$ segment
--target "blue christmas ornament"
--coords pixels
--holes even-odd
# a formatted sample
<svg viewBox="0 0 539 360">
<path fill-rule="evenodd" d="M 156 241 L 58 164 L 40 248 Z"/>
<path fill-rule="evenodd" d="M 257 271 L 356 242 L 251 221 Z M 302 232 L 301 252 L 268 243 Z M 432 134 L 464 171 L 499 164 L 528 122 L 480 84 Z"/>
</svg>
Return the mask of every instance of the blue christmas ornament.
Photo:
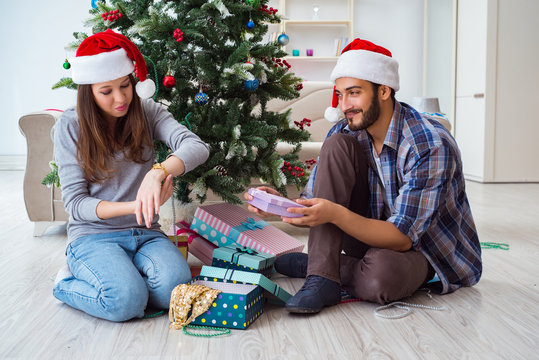
<svg viewBox="0 0 539 360">
<path fill-rule="evenodd" d="M 252 79 L 254 80 L 245 80 L 244 82 L 244 86 L 247 91 L 253 92 L 257 90 L 259 86 L 259 82 L 257 78 Z"/>
<path fill-rule="evenodd" d="M 199 93 L 195 95 L 195 103 L 198 105 L 204 105 L 208 103 L 209 101 L 209 97 L 206 93 L 200 92 Z"/>
<path fill-rule="evenodd" d="M 278 43 L 282 45 L 287 45 L 289 42 L 289 36 L 283 33 L 278 38 Z"/>
<path fill-rule="evenodd" d="M 247 24 L 247 28 L 252 29 L 255 27 L 255 23 L 250 19 Z"/>
<path fill-rule="evenodd" d="M 97 3 L 98 1 L 105 2 L 104 0 L 91 0 L 91 4 L 92 8 L 95 8 L 93 9 L 97 8 Z"/>
</svg>

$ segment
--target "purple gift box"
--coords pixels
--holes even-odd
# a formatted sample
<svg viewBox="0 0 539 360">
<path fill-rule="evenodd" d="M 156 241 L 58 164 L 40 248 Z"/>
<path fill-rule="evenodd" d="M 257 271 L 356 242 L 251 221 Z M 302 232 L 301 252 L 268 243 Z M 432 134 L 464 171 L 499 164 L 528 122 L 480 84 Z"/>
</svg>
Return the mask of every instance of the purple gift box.
<svg viewBox="0 0 539 360">
<path fill-rule="evenodd" d="M 302 217 L 304 214 L 291 213 L 287 211 L 287 208 L 291 208 L 293 207 L 300 208 L 304 208 L 305 206 L 297 203 L 289 199 L 262 191 L 251 187 L 248 191 L 249 194 L 253 196 L 253 199 L 247 202 L 257 208 L 269 213 L 286 217 Z"/>
</svg>

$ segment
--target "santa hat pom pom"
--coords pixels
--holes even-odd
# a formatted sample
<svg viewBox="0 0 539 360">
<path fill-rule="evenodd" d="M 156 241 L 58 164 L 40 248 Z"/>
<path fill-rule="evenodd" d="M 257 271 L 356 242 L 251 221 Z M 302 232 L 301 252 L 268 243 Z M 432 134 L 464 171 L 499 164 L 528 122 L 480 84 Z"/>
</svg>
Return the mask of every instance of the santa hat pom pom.
<svg viewBox="0 0 539 360">
<path fill-rule="evenodd" d="M 156 88 L 155 83 L 150 79 L 146 79 L 146 80 L 138 82 L 136 85 L 136 91 L 138 95 L 141 99 L 145 99 L 150 98 L 155 94 Z"/>
<path fill-rule="evenodd" d="M 331 123 L 335 123 L 339 121 L 340 119 L 344 117 L 344 115 L 342 111 L 338 108 L 332 107 L 328 107 L 325 111 L 324 118 Z"/>
</svg>

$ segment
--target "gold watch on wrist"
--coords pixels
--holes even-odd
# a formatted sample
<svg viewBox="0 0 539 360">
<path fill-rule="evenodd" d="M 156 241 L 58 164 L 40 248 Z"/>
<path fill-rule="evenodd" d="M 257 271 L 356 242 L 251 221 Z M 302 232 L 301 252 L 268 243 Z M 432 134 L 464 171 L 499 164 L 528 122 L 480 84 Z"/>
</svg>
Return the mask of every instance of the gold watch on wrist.
<svg viewBox="0 0 539 360">
<path fill-rule="evenodd" d="M 165 178 L 167 178 L 169 174 L 168 172 L 162 163 L 156 163 L 152 166 L 152 170 L 154 169 L 158 169 L 162 170 L 165 174 Z"/>
</svg>

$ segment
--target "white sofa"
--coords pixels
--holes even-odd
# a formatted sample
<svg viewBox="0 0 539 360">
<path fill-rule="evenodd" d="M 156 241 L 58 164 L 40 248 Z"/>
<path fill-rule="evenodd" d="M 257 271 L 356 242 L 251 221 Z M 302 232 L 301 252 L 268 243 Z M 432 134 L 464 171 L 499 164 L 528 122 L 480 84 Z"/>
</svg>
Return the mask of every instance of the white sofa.
<svg viewBox="0 0 539 360">
<path fill-rule="evenodd" d="M 27 144 L 27 155 L 26 168 L 23 185 L 24 199 L 28 216 L 30 221 L 34 222 L 34 236 L 40 236 L 50 225 L 65 223 L 68 219 L 68 215 L 65 211 L 61 197 L 61 189 L 54 187 L 47 187 L 41 184 L 42 179 L 51 171 L 49 163 L 53 158 L 53 142 L 50 136 L 51 129 L 61 114 L 59 111 L 42 111 L 25 115 L 20 118 L 19 123 L 20 130 L 26 138 Z"/>
</svg>

